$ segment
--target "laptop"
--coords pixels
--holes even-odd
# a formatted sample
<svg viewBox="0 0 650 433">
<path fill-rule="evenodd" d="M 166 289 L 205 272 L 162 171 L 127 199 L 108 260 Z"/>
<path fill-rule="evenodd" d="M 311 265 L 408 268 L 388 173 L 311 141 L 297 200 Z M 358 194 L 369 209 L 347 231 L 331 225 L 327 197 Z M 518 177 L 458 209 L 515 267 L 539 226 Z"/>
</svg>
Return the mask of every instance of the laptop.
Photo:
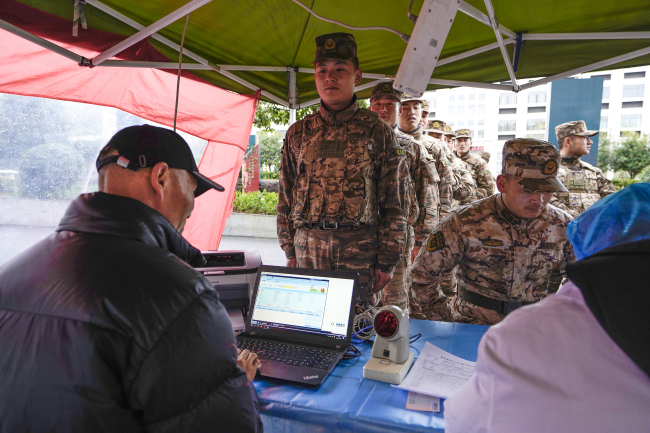
<svg viewBox="0 0 650 433">
<path fill-rule="evenodd" d="M 259 269 L 250 309 L 246 322 L 245 330 L 237 336 L 238 347 L 257 353 L 260 360 L 259 373 L 263 376 L 317 386 L 322 383 L 349 348 L 352 333 L 355 302 L 359 288 L 359 274 L 352 272 L 281 267 L 261 265 Z"/>
</svg>

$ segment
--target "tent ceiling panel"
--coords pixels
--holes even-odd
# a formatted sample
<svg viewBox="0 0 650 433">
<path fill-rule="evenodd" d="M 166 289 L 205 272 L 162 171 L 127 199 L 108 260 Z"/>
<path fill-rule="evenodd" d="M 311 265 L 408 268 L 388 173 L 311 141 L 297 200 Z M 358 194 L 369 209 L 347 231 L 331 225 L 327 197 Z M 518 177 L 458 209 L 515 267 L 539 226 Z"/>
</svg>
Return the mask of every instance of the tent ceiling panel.
<svg viewBox="0 0 650 433">
<path fill-rule="evenodd" d="M 214 0 L 192 13 L 185 41 L 185 48 L 215 64 L 311 68 L 314 54 L 314 38 L 320 34 L 348 30 L 356 36 L 362 70 L 366 73 L 395 76 L 407 45 L 398 35 L 382 30 L 357 31 L 320 20 L 290 0 L 242 0 L 235 2 Z M 545 1 L 491 0 L 498 22 L 512 31 L 531 34 L 552 33 L 635 32 L 650 31 L 650 9 L 648 0 L 628 0 L 624 2 L 612 2 L 608 0 L 549 0 Z M 516 74 L 517 79 L 549 76 L 650 46 L 649 39 L 629 40 L 551 41 L 523 41 Z M 407 15 L 409 1 L 379 0 L 299 0 L 320 15 L 355 26 L 385 26 L 410 35 L 415 27 Z M 431 78 L 487 83 L 510 80 L 500 49 L 496 48 L 454 62 L 437 66 Z M 441 60 L 496 42 L 494 30 L 464 13 L 458 12 L 441 53 Z M 99 0 L 107 6 L 146 26 L 165 16 L 187 2 L 176 0 Z M 287 100 L 289 79 L 287 72 L 265 72 L 233 71 L 235 75 L 283 100 Z M 83 7 L 90 27 L 127 37 L 138 31 L 88 4 Z M 73 0 L 19 0 L 24 4 L 69 20 L 72 31 Z M 239 93 L 251 94 L 256 91 L 213 71 L 193 71 L 196 75 L 220 87 Z M 304 102 L 318 98 L 311 74 L 298 73 L 296 79 L 299 101 Z M 180 43 L 184 22 L 182 18 L 158 32 L 174 42 Z M 178 52 L 153 39 L 149 39 L 150 44 L 171 61 L 178 61 Z M 650 65 L 650 56 L 646 55 L 607 68 Z M 466 0 L 467 4 L 486 14 L 485 0 Z M 419 15 L 423 0 L 416 0 L 411 12 Z M 514 43 L 505 46 L 512 60 Z M 360 97 L 369 96 L 370 89 L 358 92 Z M 83 41 L 83 30 L 79 29 L 79 40 Z M 429 85 L 430 90 L 441 86 Z"/>
</svg>

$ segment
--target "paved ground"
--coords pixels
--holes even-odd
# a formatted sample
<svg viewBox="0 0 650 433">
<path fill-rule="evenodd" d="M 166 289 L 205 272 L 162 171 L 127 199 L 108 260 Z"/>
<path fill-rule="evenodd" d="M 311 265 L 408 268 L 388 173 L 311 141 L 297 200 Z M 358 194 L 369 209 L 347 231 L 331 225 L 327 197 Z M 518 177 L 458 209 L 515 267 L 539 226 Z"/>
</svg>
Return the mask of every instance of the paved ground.
<svg viewBox="0 0 650 433">
<path fill-rule="evenodd" d="M 0 266 L 9 260 L 22 252 L 40 240 L 48 236 L 54 232 L 55 227 L 42 227 L 14 226 L 0 225 L 0 262 Z M 284 266 L 286 263 L 285 255 L 279 246 L 277 239 L 242 237 L 235 237 L 223 236 L 219 250 L 257 250 L 261 255 L 263 264 Z"/>
</svg>

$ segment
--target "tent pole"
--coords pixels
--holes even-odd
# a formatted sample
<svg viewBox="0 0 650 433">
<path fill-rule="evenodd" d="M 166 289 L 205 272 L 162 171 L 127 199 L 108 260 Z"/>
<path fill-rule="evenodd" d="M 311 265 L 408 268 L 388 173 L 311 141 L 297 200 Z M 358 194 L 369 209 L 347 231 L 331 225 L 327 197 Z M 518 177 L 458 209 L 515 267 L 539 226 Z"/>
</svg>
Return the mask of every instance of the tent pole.
<svg viewBox="0 0 650 433">
<path fill-rule="evenodd" d="M 285 70 L 287 70 L 288 76 L 288 100 L 290 109 L 293 110 L 296 105 L 297 105 L 299 101 L 298 96 L 298 91 L 296 78 L 297 68 L 289 67 Z"/>
<path fill-rule="evenodd" d="M 513 89 L 516 93 L 520 90 L 520 86 L 517 82 L 515 74 L 506 49 L 503 40 L 499 27 L 498 22 L 495 16 L 495 12 L 491 2 L 491 0 L 484 0 L 487 9 L 491 24 L 493 29 L 507 69 L 512 82 Z"/>
<path fill-rule="evenodd" d="M 609 59 L 588 65 L 538 80 L 525 84 L 520 88 L 523 90 L 534 87 L 582 73 L 591 71 L 616 64 L 628 60 L 649 54 L 650 54 L 650 47 L 642 49 Z"/>
<path fill-rule="evenodd" d="M 522 34 L 522 39 L 525 40 L 609 40 L 624 39 L 622 40 L 631 39 L 650 39 L 650 32 L 602 32 L 600 33 L 557 33 L 535 34 Z"/>
<path fill-rule="evenodd" d="M 512 87 L 508 85 L 487 83 L 470 82 L 462 81 L 439 79 L 429 79 L 429 84 L 448 86 L 459 87 L 465 87 L 480 88 L 496 90 L 508 91 L 512 91 Z"/>
<path fill-rule="evenodd" d="M 373 87 L 378 84 L 382 82 L 392 81 L 392 79 L 384 78 L 385 79 L 380 79 L 356 86 L 354 90 L 355 92 L 367 89 Z"/>
<path fill-rule="evenodd" d="M 498 41 L 490 44 L 452 56 L 442 59 L 438 61 L 437 66 L 441 66 L 447 64 L 473 56 L 481 53 L 486 52 L 499 47 Z M 504 40 L 504 45 L 510 44 L 516 42 L 512 39 Z"/>
<path fill-rule="evenodd" d="M 30 33 L 3 20 L 0 20 L 0 28 L 42 47 L 78 63 L 82 62 L 84 58 L 83 57 L 44 39 Z"/>
<path fill-rule="evenodd" d="M 296 108 L 302 108 L 307 107 L 318 104 L 321 102 L 321 99 L 319 98 L 302 103 L 298 104 Z"/>
<path fill-rule="evenodd" d="M 148 37 L 154 33 L 204 5 L 212 0 L 193 0 L 185 5 L 145 28 L 116 45 L 95 57 L 91 60 L 92 65 L 96 66 L 100 64 L 104 61 L 123 51 L 127 48 Z"/>
<path fill-rule="evenodd" d="M 99 65 L 99 67 L 115 67 L 138 68 L 174 69 L 179 69 L 179 63 L 165 62 L 135 61 L 110 60 L 106 60 Z M 210 66 L 197 63 L 181 63 L 181 69 L 186 70 L 213 70 Z"/>
<path fill-rule="evenodd" d="M 489 27 L 493 27 L 492 26 L 490 18 L 479 10 L 470 5 L 464 1 L 461 1 L 458 9 L 462 12 Z M 516 33 L 499 24 L 498 27 L 499 31 L 508 37 L 512 39 L 516 37 Z"/>
<path fill-rule="evenodd" d="M 259 87 L 225 70 L 220 70 L 220 65 L 216 65 L 189 50 L 184 50 L 184 55 L 204 65 L 243 86 L 255 91 L 259 90 Z M 86 0 L 86 3 L 90 5 L 136 29 L 140 30 L 146 27 L 109 7 L 105 5 L 98 0 Z M 154 32 L 150 37 L 178 51 L 180 50 L 180 46 L 174 42 Z M 264 90 L 260 93 L 266 97 L 283 106 L 288 107 L 288 103 Z M 283 67 L 281 70 L 285 70 Z"/>
</svg>

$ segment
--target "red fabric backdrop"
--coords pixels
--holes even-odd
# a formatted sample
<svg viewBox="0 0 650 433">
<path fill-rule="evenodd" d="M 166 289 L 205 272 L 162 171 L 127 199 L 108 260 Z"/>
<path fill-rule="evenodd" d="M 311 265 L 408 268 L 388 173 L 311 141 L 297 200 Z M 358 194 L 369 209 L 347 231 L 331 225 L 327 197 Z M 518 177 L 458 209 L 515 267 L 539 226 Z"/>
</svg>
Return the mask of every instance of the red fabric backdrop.
<svg viewBox="0 0 650 433">
<path fill-rule="evenodd" d="M 171 127 L 173 123 L 176 86 L 176 74 L 155 69 L 99 67 L 92 68 L 81 67 L 72 61 L 0 29 L 0 92 L 87 103 L 118 108 L 143 118 Z M 225 193 L 210 191 L 198 198 L 192 217 L 187 222 L 184 235 L 193 245 L 202 250 L 217 249 L 226 220 L 230 213 L 235 185 L 252 126 L 256 105 L 256 96 L 234 94 L 212 85 L 189 73 L 182 72 L 177 124 L 177 129 L 210 141 L 198 168 L 202 173 L 224 186 Z M 72 22 L 39 11 L 12 0 L 3 0 L 0 4 L 0 18 L 8 22 L 87 58 L 91 58 L 121 41 L 125 37 L 91 29 L 80 30 L 78 38 L 72 37 Z M 119 54 L 117 58 L 125 60 L 169 61 L 145 40 Z"/>
</svg>

